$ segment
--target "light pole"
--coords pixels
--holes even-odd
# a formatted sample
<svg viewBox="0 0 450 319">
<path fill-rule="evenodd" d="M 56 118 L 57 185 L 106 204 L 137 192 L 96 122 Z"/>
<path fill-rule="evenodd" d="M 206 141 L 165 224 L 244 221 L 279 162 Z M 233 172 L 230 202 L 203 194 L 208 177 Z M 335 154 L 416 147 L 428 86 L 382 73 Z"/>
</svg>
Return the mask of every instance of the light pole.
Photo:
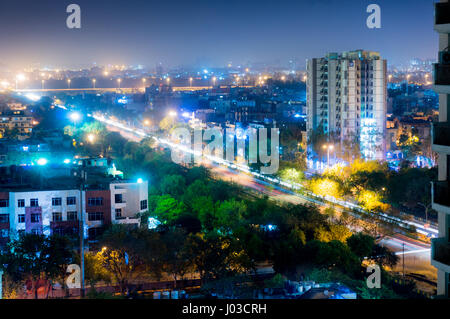
<svg viewBox="0 0 450 319">
<path fill-rule="evenodd" d="M 216 79 L 216 77 L 214 77 L 212 78 L 213 86 L 214 87 L 215 87 Z"/>
<path fill-rule="evenodd" d="M 323 149 L 326 149 L 327 151 L 327 168 L 331 167 L 330 166 L 330 150 L 332 151 L 334 148 L 335 147 L 331 144 L 325 144 L 324 146 L 323 144 Z"/>
<path fill-rule="evenodd" d="M 85 216 L 83 209 L 83 196 L 85 189 L 85 181 L 88 173 L 83 170 L 81 170 L 81 174 L 80 195 L 80 219 L 79 223 L 80 231 L 79 229 L 80 239 L 80 259 L 81 279 L 80 296 L 82 299 L 85 295 L 85 282 L 84 247 L 84 220 Z"/>
<path fill-rule="evenodd" d="M 2 278 L 3 272 L 4 271 L 0 270 L 0 299 L 2 299 Z"/>
<path fill-rule="evenodd" d="M 121 78 L 117 79 L 118 87 L 118 89 L 120 89 L 121 79 L 119 79 Z"/>
<path fill-rule="evenodd" d="M 144 78 L 142 79 L 143 85 L 143 90 L 145 91 L 146 78 Z"/>
<path fill-rule="evenodd" d="M 67 81 L 68 85 L 68 89 L 70 89 L 71 81 L 71 79 L 68 79 Z"/>
<path fill-rule="evenodd" d="M 92 80 L 93 84 L 93 87 L 95 90 L 96 86 L 96 79 L 94 79 Z"/>
<path fill-rule="evenodd" d="M 193 78 L 191 76 L 189 79 L 190 87 L 192 87 Z"/>
<path fill-rule="evenodd" d="M 43 80 L 41 81 L 42 85 L 42 90 L 46 89 L 45 88 L 45 80 Z"/>
</svg>

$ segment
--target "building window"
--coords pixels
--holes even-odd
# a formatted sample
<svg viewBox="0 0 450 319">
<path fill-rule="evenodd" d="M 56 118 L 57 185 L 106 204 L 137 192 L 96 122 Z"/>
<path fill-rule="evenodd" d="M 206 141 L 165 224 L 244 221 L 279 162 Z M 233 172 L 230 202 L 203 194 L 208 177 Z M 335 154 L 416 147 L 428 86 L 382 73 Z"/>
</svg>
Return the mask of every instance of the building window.
<svg viewBox="0 0 450 319">
<path fill-rule="evenodd" d="M 64 228 L 60 227 L 56 227 L 58 228 L 54 228 L 52 232 L 53 232 L 53 234 L 61 236 L 64 236 L 65 235 Z"/>
<path fill-rule="evenodd" d="M 102 206 L 103 204 L 103 198 L 101 197 L 95 197 L 93 198 L 88 198 L 88 206 Z"/>
<path fill-rule="evenodd" d="M 5 199 L 0 199 L 0 207 L 8 207 L 9 205 L 9 200 Z"/>
<path fill-rule="evenodd" d="M 40 233 L 39 229 L 33 229 L 32 228 L 31 233 L 35 235 L 39 235 Z"/>
<path fill-rule="evenodd" d="M 18 217 L 18 223 L 25 223 L 25 214 L 19 214 Z"/>
<path fill-rule="evenodd" d="M 31 216 L 31 223 L 39 223 L 40 221 L 40 213 L 32 213 Z"/>
<path fill-rule="evenodd" d="M 147 200 L 144 200 L 140 201 L 140 209 L 143 210 L 147 209 Z"/>
<path fill-rule="evenodd" d="M 23 199 L 18 199 L 18 207 L 25 207 L 25 200 Z"/>
<path fill-rule="evenodd" d="M 67 197 L 67 205 L 76 205 L 76 197 Z"/>
<path fill-rule="evenodd" d="M 36 198 L 34 199 L 30 199 L 30 207 L 37 207 L 39 206 L 38 201 L 38 199 Z"/>
<path fill-rule="evenodd" d="M 120 209 L 115 209 L 115 215 L 116 219 L 122 219 L 122 209 L 118 208 Z"/>
<path fill-rule="evenodd" d="M 9 223 L 9 214 L 0 214 L 0 223 Z"/>
<path fill-rule="evenodd" d="M 9 230 L 7 229 L 1 229 L 0 233 L 0 237 L 5 238 L 9 237 Z"/>
<path fill-rule="evenodd" d="M 58 198 L 52 198 L 52 206 L 61 206 L 62 204 L 62 200 L 59 196 Z"/>
<path fill-rule="evenodd" d="M 57 222 L 62 221 L 62 213 L 60 212 L 53 212 L 52 214 L 52 218 L 53 222 Z"/>
<path fill-rule="evenodd" d="M 123 201 L 122 194 L 115 194 L 115 203 L 123 203 Z"/>
<path fill-rule="evenodd" d="M 88 215 L 88 220 L 91 221 L 102 221 L 104 217 L 103 214 L 103 212 L 89 212 Z"/>
<path fill-rule="evenodd" d="M 67 212 L 67 220 L 70 221 L 76 221 L 77 219 L 77 212 L 75 211 L 71 211 Z"/>
</svg>

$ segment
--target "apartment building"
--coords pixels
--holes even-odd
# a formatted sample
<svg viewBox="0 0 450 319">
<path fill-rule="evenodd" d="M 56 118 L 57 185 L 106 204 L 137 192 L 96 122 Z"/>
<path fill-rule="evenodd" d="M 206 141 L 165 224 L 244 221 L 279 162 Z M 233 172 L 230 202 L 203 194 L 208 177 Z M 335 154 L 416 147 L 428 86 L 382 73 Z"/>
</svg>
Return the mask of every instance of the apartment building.
<svg viewBox="0 0 450 319">
<path fill-rule="evenodd" d="M 314 58 L 307 61 L 307 131 L 309 136 L 314 133 L 322 133 L 328 136 L 329 143 L 339 143 L 344 146 L 345 141 L 359 141 L 362 157 L 371 160 L 384 160 L 386 146 L 383 138 L 386 132 L 386 119 L 387 97 L 386 80 L 387 62 L 381 58 L 378 52 L 357 50 L 340 53 L 330 53 L 322 58 Z"/>
<path fill-rule="evenodd" d="M 78 233 L 81 215 L 83 216 L 86 236 L 91 240 L 95 240 L 105 226 L 112 224 L 134 224 L 138 226 L 141 222 L 137 215 L 148 210 L 148 181 L 141 181 L 113 180 L 104 187 L 89 187 L 85 190 L 75 189 L 50 189 L 46 190 L 20 189 L 5 191 L 0 191 L 0 244 L 6 243 L 9 238 L 13 238 L 23 232 L 49 235 L 53 234 L 68 235 Z"/>
<path fill-rule="evenodd" d="M 19 139 L 24 139 L 30 137 L 32 132 L 32 129 L 34 125 L 33 118 L 25 113 L 25 111 L 15 110 L 0 112 L 0 135 L 3 136 L 5 135 L 6 131 L 17 130 L 17 135 Z"/>
<path fill-rule="evenodd" d="M 432 207 L 438 212 L 439 236 L 432 241 L 431 264 L 438 269 L 438 278 L 437 295 L 448 298 L 450 294 L 450 195 L 449 187 L 450 173 L 450 124 L 449 120 L 450 110 L 450 52 L 449 47 L 450 43 L 450 3 L 446 1 L 435 3 L 435 25 L 434 29 L 439 33 L 439 56 L 438 63 L 434 65 L 434 89 L 439 95 L 439 123 L 433 123 L 432 136 L 432 150 L 438 153 L 438 181 L 433 184 L 432 195 Z"/>
</svg>

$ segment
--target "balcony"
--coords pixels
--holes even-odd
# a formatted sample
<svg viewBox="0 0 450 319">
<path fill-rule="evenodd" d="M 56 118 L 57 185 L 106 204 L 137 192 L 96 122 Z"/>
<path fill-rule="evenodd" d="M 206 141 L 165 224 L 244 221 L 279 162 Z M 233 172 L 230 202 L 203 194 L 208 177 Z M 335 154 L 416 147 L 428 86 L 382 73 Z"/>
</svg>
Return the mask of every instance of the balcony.
<svg viewBox="0 0 450 319">
<path fill-rule="evenodd" d="M 448 2 L 438 2 L 440 3 L 435 3 L 435 30 L 440 33 L 450 33 L 450 3 Z"/>
<path fill-rule="evenodd" d="M 435 89 L 437 93 L 449 94 L 450 92 L 450 65 L 442 64 L 434 64 L 434 81 Z"/>
<path fill-rule="evenodd" d="M 448 122 L 435 122 L 437 123 L 432 123 L 432 128 L 431 132 L 432 136 L 432 147 L 433 151 L 440 153 L 449 153 L 450 155 L 450 123 Z"/>
<path fill-rule="evenodd" d="M 450 214 L 450 191 L 449 182 L 447 181 L 436 181 L 438 182 L 433 182 L 432 191 L 432 203 L 433 209 Z"/>
<path fill-rule="evenodd" d="M 431 246 L 431 262 L 433 266 L 437 268 L 446 272 L 450 272 L 450 242 L 445 238 L 433 238 Z"/>
</svg>

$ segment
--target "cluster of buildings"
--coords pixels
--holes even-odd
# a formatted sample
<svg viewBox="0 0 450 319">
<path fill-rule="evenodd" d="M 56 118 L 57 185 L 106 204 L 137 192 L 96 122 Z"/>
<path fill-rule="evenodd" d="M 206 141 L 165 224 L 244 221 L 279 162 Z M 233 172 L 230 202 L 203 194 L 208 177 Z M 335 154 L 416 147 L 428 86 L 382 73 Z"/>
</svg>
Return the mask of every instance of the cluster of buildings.
<svg viewBox="0 0 450 319">
<path fill-rule="evenodd" d="M 114 171 L 114 164 L 108 159 L 82 159 L 78 158 L 71 161 L 70 165 L 64 167 L 49 164 L 28 168 L 7 167 L 2 170 L 2 182 L 0 188 L 0 244 L 4 244 L 22 233 L 73 235 L 79 235 L 80 225 L 84 225 L 85 236 L 91 241 L 95 241 L 98 236 L 106 226 L 113 224 L 127 224 L 133 226 L 140 226 L 140 214 L 148 210 L 148 182 L 141 179 L 131 180 L 125 180 L 118 178 Z"/>
</svg>

